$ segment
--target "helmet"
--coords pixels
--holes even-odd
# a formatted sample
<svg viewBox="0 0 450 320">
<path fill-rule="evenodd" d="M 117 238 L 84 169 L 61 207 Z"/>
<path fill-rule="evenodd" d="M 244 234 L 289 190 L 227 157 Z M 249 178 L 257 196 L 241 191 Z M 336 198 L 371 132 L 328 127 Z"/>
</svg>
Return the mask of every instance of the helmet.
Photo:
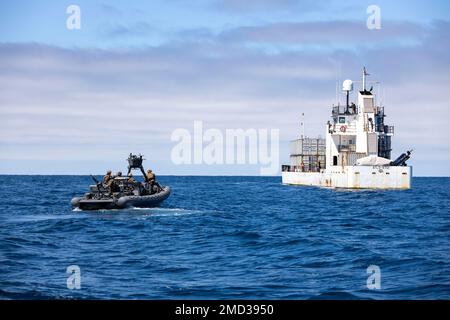
<svg viewBox="0 0 450 320">
<path fill-rule="evenodd" d="M 130 174 L 129 172 L 128 177 L 132 177 L 133 176 L 131 172 Z"/>
<path fill-rule="evenodd" d="M 111 170 L 109 170 L 108 169 L 107 174 L 111 174 Z"/>
<path fill-rule="evenodd" d="M 120 171 L 118 171 L 117 176 L 120 176 L 118 177 L 122 176 L 122 172 Z"/>
</svg>

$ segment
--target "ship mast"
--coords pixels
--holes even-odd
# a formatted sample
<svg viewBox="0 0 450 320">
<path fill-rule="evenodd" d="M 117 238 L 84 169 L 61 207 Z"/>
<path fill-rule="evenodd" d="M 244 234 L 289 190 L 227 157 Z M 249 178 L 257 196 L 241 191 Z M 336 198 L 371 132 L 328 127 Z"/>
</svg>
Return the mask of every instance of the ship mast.
<svg viewBox="0 0 450 320">
<path fill-rule="evenodd" d="M 368 74 L 365 67 L 363 67 L 363 72 L 362 74 L 363 76 L 362 82 L 363 90 L 361 91 L 365 92 L 366 90 L 366 76 L 371 74 Z"/>
</svg>

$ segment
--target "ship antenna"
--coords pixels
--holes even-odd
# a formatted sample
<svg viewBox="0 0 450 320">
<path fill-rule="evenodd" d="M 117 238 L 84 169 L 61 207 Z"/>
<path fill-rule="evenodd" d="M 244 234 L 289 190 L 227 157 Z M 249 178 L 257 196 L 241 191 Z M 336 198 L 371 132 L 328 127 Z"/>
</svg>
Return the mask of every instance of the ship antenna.
<svg viewBox="0 0 450 320">
<path fill-rule="evenodd" d="M 353 89 L 353 82 L 349 79 L 345 80 L 344 80 L 343 84 L 343 88 L 342 88 L 346 93 L 346 113 L 349 113 L 349 94 Z"/>
<path fill-rule="evenodd" d="M 363 82 L 362 80 L 363 86 L 363 92 L 367 91 L 366 90 L 366 76 L 371 74 L 368 74 L 365 67 L 363 67 Z"/>
<path fill-rule="evenodd" d="M 338 91 L 339 81 L 340 80 L 336 79 L 335 92 L 335 105 L 338 106 Z"/>
<path fill-rule="evenodd" d="M 302 130 L 301 135 L 301 139 L 305 138 L 304 137 L 304 118 L 305 114 L 303 113 L 302 112 L 301 127 Z"/>
</svg>

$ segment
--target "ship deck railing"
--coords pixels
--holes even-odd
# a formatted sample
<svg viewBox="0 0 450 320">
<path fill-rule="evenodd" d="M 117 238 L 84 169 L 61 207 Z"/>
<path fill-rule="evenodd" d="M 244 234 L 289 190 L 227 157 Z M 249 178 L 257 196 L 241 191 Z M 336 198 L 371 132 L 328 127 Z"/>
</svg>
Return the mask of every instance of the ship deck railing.
<svg viewBox="0 0 450 320">
<path fill-rule="evenodd" d="M 376 125 L 372 126 L 369 122 L 369 124 L 366 124 L 366 131 L 369 131 L 370 128 L 371 130 L 375 129 L 375 132 L 383 133 L 388 134 L 394 134 L 394 126 L 390 125 Z"/>
<path fill-rule="evenodd" d="M 282 172 L 307 172 L 311 173 L 312 172 L 321 172 L 322 168 L 318 166 L 313 165 L 309 166 L 310 165 L 300 166 L 286 165 L 282 165 Z"/>
<path fill-rule="evenodd" d="M 350 107 L 342 106 L 333 106 L 332 109 L 332 116 L 345 115 L 350 115 L 357 114 L 357 106 L 348 106 Z"/>
<path fill-rule="evenodd" d="M 354 144 L 349 144 L 347 145 L 338 145 L 338 151 L 341 152 L 356 152 L 356 145 Z"/>
</svg>

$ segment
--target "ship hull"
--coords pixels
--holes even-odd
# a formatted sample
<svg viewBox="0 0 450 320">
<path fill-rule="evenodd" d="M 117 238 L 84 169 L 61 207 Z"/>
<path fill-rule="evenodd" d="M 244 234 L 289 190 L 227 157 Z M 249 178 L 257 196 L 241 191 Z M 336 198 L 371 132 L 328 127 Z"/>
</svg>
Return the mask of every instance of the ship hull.
<svg viewBox="0 0 450 320">
<path fill-rule="evenodd" d="M 409 166 L 347 166 L 343 167 L 337 166 L 332 166 L 331 168 L 320 172 L 300 172 L 282 171 L 282 182 L 284 184 L 340 188 L 359 189 L 411 189 L 412 168 Z"/>
</svg>

